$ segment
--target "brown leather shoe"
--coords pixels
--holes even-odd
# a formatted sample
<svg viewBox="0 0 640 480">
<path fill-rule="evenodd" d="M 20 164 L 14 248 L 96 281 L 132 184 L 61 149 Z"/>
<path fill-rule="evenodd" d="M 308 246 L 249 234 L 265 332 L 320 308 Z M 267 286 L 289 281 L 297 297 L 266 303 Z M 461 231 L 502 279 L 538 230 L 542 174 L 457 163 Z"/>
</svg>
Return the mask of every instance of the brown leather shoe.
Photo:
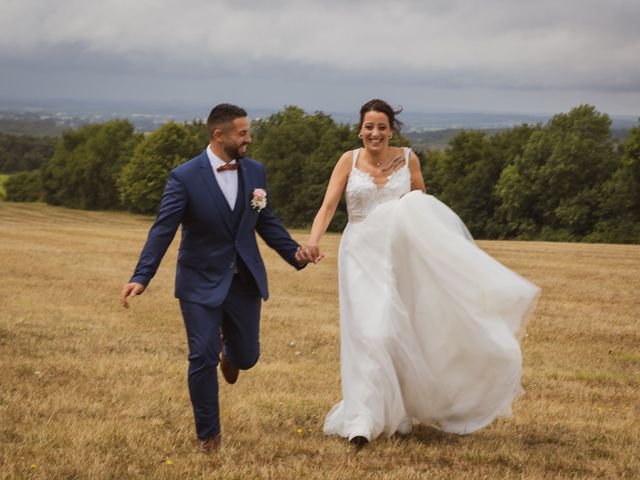
<svg viewBox="0 0 640 480">
<path fill-rule="evenodd" d="M 232 365 L 227 359 L 224 355 L 224 353 L 221 353 L 220 358 L 220 369 L 224 378 L 227 383 L 232 384 L 236 383 L 239 375 L 239 369 Z"/>
<path fill-rule="evenodd" d="M 201 451 L 204 453 L 209 453 L 218 450 L 221 444 L 221 434 L 216 434 L 206 439 L 201 441 Z"/>
</svg>

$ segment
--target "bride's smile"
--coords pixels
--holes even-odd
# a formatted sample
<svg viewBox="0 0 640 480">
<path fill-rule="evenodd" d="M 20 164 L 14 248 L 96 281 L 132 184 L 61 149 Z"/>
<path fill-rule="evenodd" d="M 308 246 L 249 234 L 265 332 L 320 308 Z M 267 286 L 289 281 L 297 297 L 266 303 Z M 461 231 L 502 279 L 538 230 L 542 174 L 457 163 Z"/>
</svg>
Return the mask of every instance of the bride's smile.
<svg viewBox="0 0 640 480">
<path fill-rule="evenodd" d="M 384 113 L 373 111 L 365 113 L 363 122 L 360 133 L 360 136 L 363 141 L 364 147 L 373 153 L 376 152 L 382 152 L 388 145 L 388 140 L 391 136 L 392 130 L 387 117 Z"/>
</svg>

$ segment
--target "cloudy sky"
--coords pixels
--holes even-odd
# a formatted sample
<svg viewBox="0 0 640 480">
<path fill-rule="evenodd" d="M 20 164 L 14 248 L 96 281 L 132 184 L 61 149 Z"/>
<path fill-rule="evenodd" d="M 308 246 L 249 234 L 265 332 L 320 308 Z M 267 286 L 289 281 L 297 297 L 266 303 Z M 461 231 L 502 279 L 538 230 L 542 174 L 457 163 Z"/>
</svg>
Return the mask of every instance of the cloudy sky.
<svg viewBox="0 0 640 480">
<path fill-rule="evenodd" d="M 263 0 L 229 1 L 225 0 L 0 0 L 0 100 L 36 101 L 44 99 L 109 100 L 197 105 L 206 110 L 214 103 L 228 101 L 252 108 L 280 108 L 284 105 L 298 105 L 306 109 L 342 112 L 355 111 L 364 101 L 378 96 L 409 111 L 556 113 L 581 103 L 590 103 L 610 114 L 640 115 L 640 0 L 631 0 Z"/>
</svg>

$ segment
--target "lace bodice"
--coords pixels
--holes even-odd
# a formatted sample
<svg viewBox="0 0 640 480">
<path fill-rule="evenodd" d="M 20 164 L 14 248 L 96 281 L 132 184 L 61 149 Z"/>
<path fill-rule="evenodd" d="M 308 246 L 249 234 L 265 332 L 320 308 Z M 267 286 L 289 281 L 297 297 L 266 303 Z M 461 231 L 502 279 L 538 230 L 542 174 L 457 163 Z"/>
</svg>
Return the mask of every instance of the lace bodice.
<svg viewBox="0 0 640 480">
<path fill-rule="evenodd" d="M 410 191 L 411 187 L 410 173 L 408 163 L 410 149 L 404 147 L 404 165 L 387 177 L 387 183 L 379 188 L 371 175 L 357 168 L 356 164 L 360 149 L 353 150 L 353 163 L 346 187 L 345 193 L 349 222 L 361 222 L 377 206 L 388 201 L 399 198 Z"/>
</svg>

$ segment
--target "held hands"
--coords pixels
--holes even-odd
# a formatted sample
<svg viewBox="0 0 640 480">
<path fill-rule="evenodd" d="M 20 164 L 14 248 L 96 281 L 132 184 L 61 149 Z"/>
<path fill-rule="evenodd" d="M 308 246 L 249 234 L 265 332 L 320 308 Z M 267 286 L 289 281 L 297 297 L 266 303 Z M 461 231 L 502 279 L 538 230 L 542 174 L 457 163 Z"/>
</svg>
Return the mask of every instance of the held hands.
<svg viewBox="0 0 640 480">
<path fill-rule="evenodd" d="M 124 286 L 121 291 L 119 300 L 121 305 L 125 308 L 130 308 L 126 298 L 142 294 L 145 288 L 141 283 L 133 282 L 134 283 L 129 283 Z"/>
<path fill-rule="evenodd" d="M 310 245 L 310 244 L 303 247 L 299 247 L 295 254 L 295 258 L 298 263 L 302 265 L 310 263 L 317 263 L 323 259 L 325 255 L 321 252 L 318 245 Z"/>
<path fill-rule="evenodd" d="M 325 256 L 320 250 L 319 245 L 317 244 L 308 244 L 304 247 L 307 251 L 307 255 L 312 259 L 313 263 L 317 263 L 322 260 Z"/>
</svg>

